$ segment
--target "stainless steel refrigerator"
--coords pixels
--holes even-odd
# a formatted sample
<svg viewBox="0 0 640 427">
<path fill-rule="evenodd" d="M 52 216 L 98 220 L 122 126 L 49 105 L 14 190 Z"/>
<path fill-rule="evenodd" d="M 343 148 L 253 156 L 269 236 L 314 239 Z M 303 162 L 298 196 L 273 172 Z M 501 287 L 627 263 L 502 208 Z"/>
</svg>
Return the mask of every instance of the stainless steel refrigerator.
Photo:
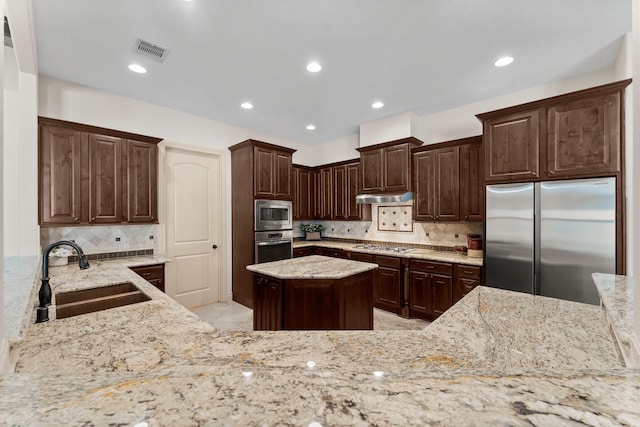
<svg viewBox="0 0 640 427">
<path fill-rule="evenodd" d="M 593 272 L 616 273 L 615 178 L 596 178 L 528 183 L 490 185 L 486 186 L 485 282 L 487 286 L 593 304 L 599 304 L 598 294 L 591 276 Z"/>
</svg>

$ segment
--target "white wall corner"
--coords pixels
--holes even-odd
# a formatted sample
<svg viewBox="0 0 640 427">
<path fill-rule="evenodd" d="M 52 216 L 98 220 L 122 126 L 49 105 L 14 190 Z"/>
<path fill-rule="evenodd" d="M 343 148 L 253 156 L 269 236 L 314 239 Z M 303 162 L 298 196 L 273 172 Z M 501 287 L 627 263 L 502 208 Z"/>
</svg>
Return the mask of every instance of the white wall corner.
<svg viewBox="0 0 640 427">
<path fill-rule="evenodd" d="M 409 137 L 418 137 L 420 130 L 420 120 L 414 112 L 406 112 L 361 124 L 359 134 L 359 146 L 364 147 L 377 144 Z"/>
<path fill-rule="evenodd" d="M 620 49 L 613 66 L 614 76 L 615 80 L 622 80 L 633 77 L 633 43 L 632 39 L 633 37 L 632 32 L 628 32 L 623 37 Z"/>
<path fill-rule="evenodd" d="M 17 61 L 19 65 L 19 69 L 23 72 L 34 75 L 38 75 L 36 43 L 32 9 L 32 0 L 5 0 L 6 15 L 10 25 L 12 41 L 16 52 Z"/>
</svg>

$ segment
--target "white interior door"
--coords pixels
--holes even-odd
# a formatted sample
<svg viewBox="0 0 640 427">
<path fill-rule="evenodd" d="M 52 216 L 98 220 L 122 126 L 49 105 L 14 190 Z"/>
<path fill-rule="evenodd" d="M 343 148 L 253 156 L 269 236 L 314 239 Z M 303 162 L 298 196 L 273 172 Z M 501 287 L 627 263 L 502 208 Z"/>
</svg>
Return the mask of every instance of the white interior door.
<svg viewBox="0 0 640 427">
<path fill-rule="evenodd" d="M 186 307 L 193 307 L 223 300 L 224 280 L 224 249 L 220 246 L 224 243 L 223 179 L 223 156 L 219 154 L 191 150 L 180 147 L 167 146 L 165 158 L 166 206 L 166 240 L 167 256 L 171 259 L 166 268 L 167 281 L 166 286 L 167 294 Z"/>
</svg>

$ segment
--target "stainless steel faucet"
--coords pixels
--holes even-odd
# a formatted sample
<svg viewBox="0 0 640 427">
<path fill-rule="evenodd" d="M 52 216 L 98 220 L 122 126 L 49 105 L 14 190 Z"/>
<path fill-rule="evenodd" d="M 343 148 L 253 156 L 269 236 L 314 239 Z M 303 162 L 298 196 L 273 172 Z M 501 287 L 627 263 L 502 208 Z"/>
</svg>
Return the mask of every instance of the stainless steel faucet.
<svg viewBox="0 0 640 427">
<path fill-rule="evenodd" d="M 90 266 L 81 248 L 75 243 L 71 241 L 59 241 L 49 245 L 43 252 L 42 259 L 42 271 L 41 286 L 39 292 L 39 305 L 37 309 L 37 316 L 36 323 L 41 323 L 49 320 L 48 313 L 48 306 L 51 305 L 52 292 L 50 287 L 48 274 L 49 260 L 49 253 L 56 247 L 64 245 L 70 246 L 75 249 L 78 255 L 79 268 L 83 270 L 89 268 Z"/>
</svg>

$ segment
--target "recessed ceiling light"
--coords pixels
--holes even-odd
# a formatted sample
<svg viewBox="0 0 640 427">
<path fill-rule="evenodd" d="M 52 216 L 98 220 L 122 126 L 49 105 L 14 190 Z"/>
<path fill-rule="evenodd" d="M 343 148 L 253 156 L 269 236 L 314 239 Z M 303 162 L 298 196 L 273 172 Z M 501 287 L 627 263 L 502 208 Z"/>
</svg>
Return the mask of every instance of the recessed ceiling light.
<svg viewBox="0 0 640 427">
<path fill-rule="evenodd" d="M 513 57 L 505 56 L 498 59 L 494 62 L 494 66 L 498 67 L 502 67 L 508 65 L 512 63 L 514 59 Z"/>
<path fill-rule="evenodd" d="M 319 72 L 322 68 L 320 64 L 316 62 L 310 62 L 306 67 L 307 70 L 314 73 Z"/>
<path fill-rule="evenodd" d="M 312 124 L 308 124 L 306 127 L 307 130 L 315 130 L 316 128 L 316 126 Z"/>
<path fill-rule="evenodd" d="M 136 73 L 143 74 L 147 72 L 146 68 L 140 65 L 136 64 L 131 64 L 128 66 L 129 70 L 130 70 Z"/>
<path fill-rule="evenodd" d="M 241 105 L 242 108 L 247 109 L 252 109 L 254 105 L 249 102 L 243 102 Z"/>
<path fill-rule="evenodd" d="M 383 107 L 384 105 L 384 103 L 380 101 L 377 101 L 372 104 L 372 108 L 377 109 L 379 109 Z"/>
</svg>

